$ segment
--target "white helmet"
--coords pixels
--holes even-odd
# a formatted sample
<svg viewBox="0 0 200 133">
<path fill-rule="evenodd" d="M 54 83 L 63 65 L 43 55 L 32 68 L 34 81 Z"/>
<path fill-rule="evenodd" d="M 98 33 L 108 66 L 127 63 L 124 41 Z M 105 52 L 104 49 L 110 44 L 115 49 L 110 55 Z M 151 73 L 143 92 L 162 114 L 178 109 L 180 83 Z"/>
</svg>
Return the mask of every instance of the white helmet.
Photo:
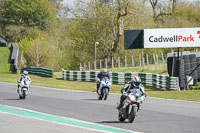
<svg viewBox="0 0 200 133">
<path fill-rule="evenodd" d="M 139 86 L 141 82 L 141 81 L 140 77 L 136 76 L 137 77 L 133 77 L 132 82 L 134 86 L 139 87 Z"/>
<path fill-rule="evenodd" d="M 28 75 L 28 71 L 25 70 L 23 73 L 24 75 Z"/>
<path fill-rule="evenodd" d="M 105 69 L 104 67 L 103 72 L 105 72 L 106 74 L 107 70 L 106 67 Z"/>
</svg>

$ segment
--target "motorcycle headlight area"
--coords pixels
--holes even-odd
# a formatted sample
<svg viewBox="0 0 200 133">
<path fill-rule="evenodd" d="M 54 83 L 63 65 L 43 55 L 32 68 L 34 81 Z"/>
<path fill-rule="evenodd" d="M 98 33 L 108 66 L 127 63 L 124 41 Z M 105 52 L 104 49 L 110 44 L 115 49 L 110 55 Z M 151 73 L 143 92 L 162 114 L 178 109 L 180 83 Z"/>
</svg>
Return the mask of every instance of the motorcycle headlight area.
<svg viewBox="0 0 200 133">
<path fill-rule="evenodd" d="M 104 82 L 101 83 L 103 84 L 101 85 L 106 86 L 106 83 Z"/>
<path fill-rule="evenodd" d="M 137 97 L 134 95 L 129 95 L 128 98 L 130 101 L 137 101 Z"/>
</svg>

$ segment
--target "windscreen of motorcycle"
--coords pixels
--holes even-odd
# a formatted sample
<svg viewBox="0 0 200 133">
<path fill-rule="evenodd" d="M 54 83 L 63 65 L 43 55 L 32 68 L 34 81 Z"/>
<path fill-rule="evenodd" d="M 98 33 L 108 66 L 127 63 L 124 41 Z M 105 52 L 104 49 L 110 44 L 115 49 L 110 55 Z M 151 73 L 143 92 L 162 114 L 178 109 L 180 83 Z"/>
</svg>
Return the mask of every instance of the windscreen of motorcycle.
<svg viewBox="0 0 200 133">
<path fill-rule="evenodd" d="M 136 101 L 136 98 L 135 93 L 130 93 L 128 96 L 131 102 L 132 101 Z"/>
</svg>

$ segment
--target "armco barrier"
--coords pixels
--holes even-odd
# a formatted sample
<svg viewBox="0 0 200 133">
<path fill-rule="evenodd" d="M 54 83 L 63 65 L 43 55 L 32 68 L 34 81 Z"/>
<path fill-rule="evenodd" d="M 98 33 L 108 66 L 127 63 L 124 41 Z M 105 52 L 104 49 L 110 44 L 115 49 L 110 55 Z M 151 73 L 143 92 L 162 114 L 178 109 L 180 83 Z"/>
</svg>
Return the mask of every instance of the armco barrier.
<svg viewBox="0 0 200 133">
<path fill-rule="evenodd" d="M 44 77 L 53 77 L 53 70 L 45 68 L 39 67 L 25 67 L 27 68 L 22 68 L 21 71 L 21 73 L 26 70 L 27 72 L 28 70 L 29 74 L 31 74 Z"/>
<path fill-rule="evenodd" d="M 163 75 L 156 74 L 150 73 L 125 73 L 117 72 L 119 73 L 114 72 L 110 72 L 110 74 L 112 78 L 112 83 L 115 84 L 124 84 L 129 81 L 135 76 L 139 76 L 141 79 L 142 84 L 145 86 L 156 88 L 162 90 L 179 90 L 179 79 L 176 77 L 171 77 Z M 80 81 L 84 81 L 95 82 L 98 72 L 96 71 L 83 71 L 85 72 L 77 71 L 72 71 L 62 70 L 62 76 L 63 80 Z"/>
</svg>

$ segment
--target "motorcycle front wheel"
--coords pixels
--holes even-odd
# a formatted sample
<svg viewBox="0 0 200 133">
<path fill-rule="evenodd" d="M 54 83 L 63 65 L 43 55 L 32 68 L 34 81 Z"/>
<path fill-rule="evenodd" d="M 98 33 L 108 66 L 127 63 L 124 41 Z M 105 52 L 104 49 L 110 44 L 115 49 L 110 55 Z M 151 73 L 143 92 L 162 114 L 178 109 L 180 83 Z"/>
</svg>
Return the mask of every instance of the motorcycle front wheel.
<svg viewBox="0 0 200 133">
<path fill-rule="evenodd" d="M 108 95 L 108 89 L 104 89 L 104 93 L 105 97 L 104 95 L 104 100 L 106 100 Z"/>
<path fill-rule="evenodd" d="M 26 90 L 23 90 L 22 95 L 23 93 L 23 97 L 21 98 L 25 99 L 26 97 Z"/>
<path fill-rule="evenodd" d="M 137 112 L 136 106 L 133 106 L 131 112 L 128 117 L 128 122 L 131 123 L 134 121 L 136 114 L 136 110 Z"/>
</svg>

